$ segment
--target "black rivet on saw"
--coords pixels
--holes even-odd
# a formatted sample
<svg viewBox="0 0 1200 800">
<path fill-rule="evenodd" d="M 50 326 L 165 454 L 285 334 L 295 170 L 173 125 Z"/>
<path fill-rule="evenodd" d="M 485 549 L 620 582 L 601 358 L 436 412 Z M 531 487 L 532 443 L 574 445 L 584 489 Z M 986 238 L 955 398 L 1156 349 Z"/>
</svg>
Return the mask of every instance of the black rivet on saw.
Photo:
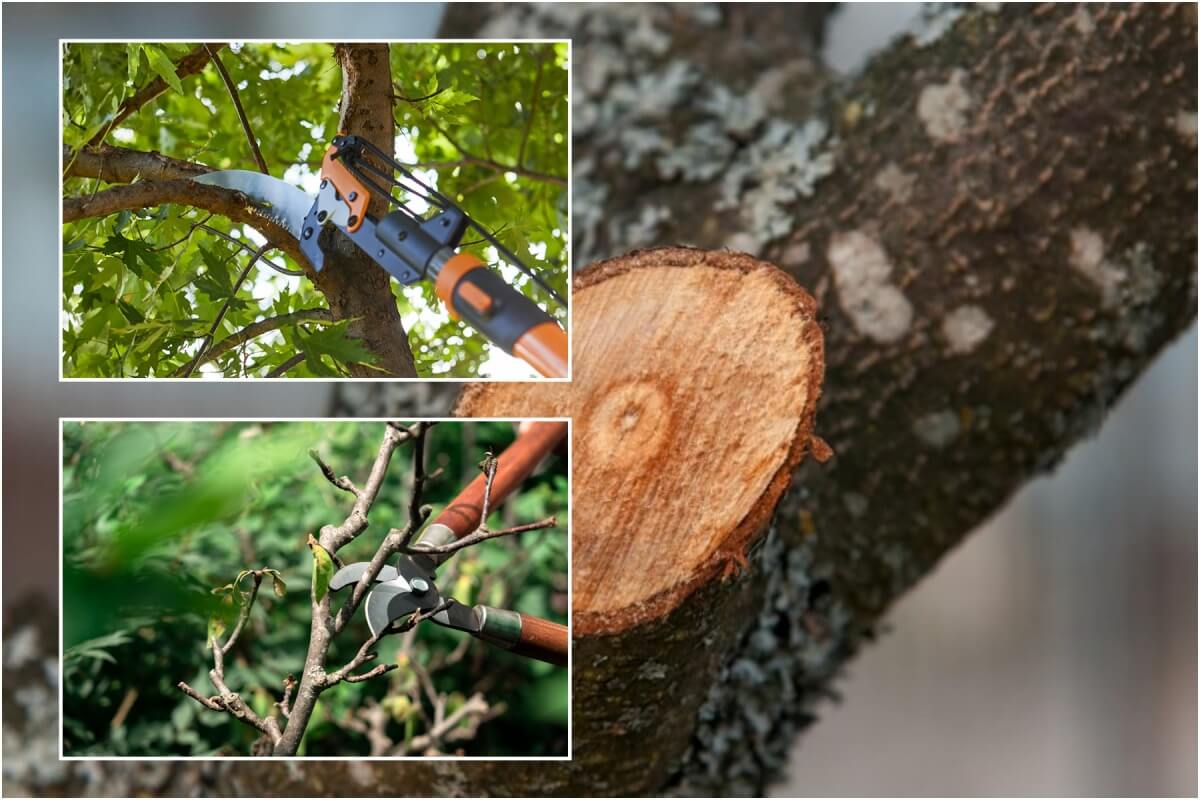
<svg viewBox="0 0 1200 800">
<path fill-rule="evenodd" d="M 358 219 L 357 215 L 352 215 L 348 217 L 347 223 L 349 227 L 353 227 L 357 223 Z"/>
<path fill-rule="evenodd" d="M 405 231 L 400 231 L 398 234 L 398 238 L 401 242 L 407 238 L 407 232 Z"/>
<path fill-rule="evenodd" d="M 303 239 L 307 239 L 311 238 L 313 231 L 312 227 L 306 227 L 303 232 Z"/>
<path fill-rule="evenodd" d="M 385 250 L 381 249 L 377 251 L 377 257 L 379 258 L 383 258 L 385 254 Z"/>
<path fill-rule="evenodd" d="M 328 183 L 328 179 L 323 179 L 320 184 L 320 189 L 325 189 Z"/>
<path fill-rule="evenodd" d="M 327 212 L 323 210 L 318 212 L 317 217 L 319 222 L 323 223 L 327 217 Z"/>
<path fill-rule="evenodd" d="M 353 191 L 349 193 L 348 198 L 349 201 L 353 201 L 356 200 L 357 196 L 357 192 Z"/>
</svg>

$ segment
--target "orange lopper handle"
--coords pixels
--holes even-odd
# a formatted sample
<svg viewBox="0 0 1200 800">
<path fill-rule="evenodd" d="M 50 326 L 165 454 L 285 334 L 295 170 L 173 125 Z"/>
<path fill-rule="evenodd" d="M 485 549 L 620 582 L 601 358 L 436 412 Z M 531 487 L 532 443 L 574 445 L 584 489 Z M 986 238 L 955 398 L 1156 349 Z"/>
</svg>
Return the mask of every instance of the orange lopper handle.
<svg viewBox="0 0 1200 800">
<path fill-rule="evenodd" d="M 551 316 L 504 281 L 500 275 L 486 268 L 482 261 L 470 253 L 457 253 L 441 266 L 436 279 L 436 290 L 452 315 L 466 321 L 507 352 L 524 360 L 545 377 L 567 377 L 567 334 Z"/>
<path fill-rule="evenodd" d="M 528 615 L 520 614 L 521 622 L 520 641 L 510 649 L 513 653 L 543 661 L 559 666 L 566 666 L 569 647 L 568 630 L 566 626 Z"/>
<path fill-rule="evenodd" d="M 566 437 L 567 422 L 534 421 L 525 424 L 514 441 L 497 456 L 497 466 L 492 486 L 491 499 L 492 506 L 496 507 L 531 474 L 538 464 Z M 450 530 L 457 539 L 472 532 L 479 526 L 487 477 L 480 473 L 433 521 L 430 527 L 441 525 Z"/>
</svg>

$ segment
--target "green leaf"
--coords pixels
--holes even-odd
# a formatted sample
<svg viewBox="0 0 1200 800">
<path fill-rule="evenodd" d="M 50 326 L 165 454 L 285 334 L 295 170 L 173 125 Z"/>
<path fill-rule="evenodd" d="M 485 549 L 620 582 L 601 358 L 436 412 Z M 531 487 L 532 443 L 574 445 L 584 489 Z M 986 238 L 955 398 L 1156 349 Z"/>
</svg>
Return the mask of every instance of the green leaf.
<svg viewBox="0 0 1200 800">
<path fill-rule="evenodd" d="M 303 328 L 298 329 L 302 349 L 309 355 L 326 355 L 341 363 L 355 363 L 374 364 L 379 358 L 364 346 L 361 341 L 350 337 L 347 332 L 348 326 L 352 320 L 343 320 L 334 324 L 322 327 L 311 333 L 306 333 Z"/>
<path fill-rule="evenodd" d="M 160 77 L 176 92 L 183 94 L 182 84 L 176 73 L 176 67 L 164 50 L 160 45 L 148 44 L 143 46 L 151 69 Z"/>
<path fill-rule="evenodd" d="M 334 565 L 330 555 L 310 533 L 307 542 L 313 557 L 312 586 L 312 595 L 314 602 L 320 603 L 327 594 L 334 571 Z"/>
<path fill-rule="evenodd" d="M 131 43 L 126 44 L 127 64 L 127 71 L 128 79 L 131 84 L 136 84 L 137 73 L 140 63 L 140 56 L 143 46 L 139 43 Z"/>
</svg>

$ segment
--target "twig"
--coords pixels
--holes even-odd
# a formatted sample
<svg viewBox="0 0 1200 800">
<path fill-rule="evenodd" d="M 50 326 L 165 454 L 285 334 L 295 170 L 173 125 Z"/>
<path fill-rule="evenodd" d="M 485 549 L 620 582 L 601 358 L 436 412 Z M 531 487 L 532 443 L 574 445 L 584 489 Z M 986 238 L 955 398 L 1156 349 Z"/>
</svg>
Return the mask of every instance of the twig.
<svg viewBox="0 0 1200 800">
<path fill-rule="evenodd" d="M 224 679 L 224 658 L 237 641 L 247 622 L 266 570 L 252 570 L 253 584 L 243 604 L 235 627 L 223 643 L 216 637 L 212 638 L 213 667 L 207 675 L 218 692 L 215 696 L 205 697 L 184 681 L 178 682 L 176 687 L 208 709 L 224 711 L 267 736 L 273 744 L 279 741 L 282 735 L 275 717 L 262 718 L 242 700 L 240 695 L 230 690 Z"/>
<path fill-rule="evenodd" d="M 517 158 L 518 167 L 524 168 L 526 147 L 531 133 L 532 127 L 540 97 L 540 90 L 544 67 L 551 50 L 545 47 L 538 61 L 538 67 L 532 89 L 532 96 L 528 116 L 522 136 Z"/>
<path fill-rule="evenodd" d="M 183 373 L 181 377 L 190 377 L 205 356 L 212 342 L 216 332 L 241 286 L 251 270 L 265 252 L 271 246 L 265 242 L 255 253 L 240 273 L 231 290 L 229 295 L 224 301 L 207 333 L 204 337 L 199 351 L 192 361 L 185 367 L 180 369 Z"/>
<path fill-rule="evenodd" d="M 419 542 L 411 546 L 407 552 L 415 554 L 431 554 L 442 555 L 452 553 L 488 540 L 531 531 L 551 528 L 557 525 L 557 517 L 551 517 L 544 520 L 495 531 L 488 530 L 482 526 L 466 536 L 454 542 L 443 545 L 423 545 Z"/>
<path fill-rule="evenodd" d="M 555 516 L 536 522 L 511 527 L 496 531 L 490 530 L 487 526 L 487 519 L 490 512 L 492 486 L 499 461 L 489 453 L 482 465 L 486 478 L 479 526 L 471 533 L 455 541 L 441 545 L 424 544 L 420 542 L 413 544 L 405 544 L 402 551 L 411 554 L 423 554 L 446 555 L 487 540 L 526 532 L 554 527 L 558 524 Z"/>
<path fill-rule="evenodd" d="M 276 705 L 279 710 L 281 715 L 286 719 L 290 716 L 290 700 L 297 683 L 294 675 L 289 674 L 284 680 L 284 689 L 282 698 Z"/>
<path fill-rule="evenodd" d="M 306 354 L 301 352 L 294 355 L 284 362 L 267 373 L 266 378 L 276 378 L 285 374 L 291 369 L 306 359 Z"/>
<path fill-rule="evenodd" d="M 323 461 L 319 453 L 315 448 L 308 451 L 309 456 L 317 463 L 322 473 L 328 481 L 336 487 L 352 494 L 356 497 L 360 496 L 360 491 L 353 483 L 349 477 L 345 476 L 338 477 L 333 470 L 327 463 Z"/>
<path fill-rule="evenodd" d="M 270 175 L 269 171 L 241 102 L 237 88 L 216 52 L 206 44 L 204 46 L 226 87 L 230 94 L 254 158 L 261 172 Z"/>
</svg>

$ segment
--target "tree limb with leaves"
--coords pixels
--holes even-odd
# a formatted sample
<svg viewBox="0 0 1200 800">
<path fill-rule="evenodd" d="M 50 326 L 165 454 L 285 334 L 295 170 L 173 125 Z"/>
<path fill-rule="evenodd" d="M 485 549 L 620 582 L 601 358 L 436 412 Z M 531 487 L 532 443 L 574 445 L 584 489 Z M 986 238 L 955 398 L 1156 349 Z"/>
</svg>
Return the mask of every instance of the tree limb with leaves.
<svg viewBox="0 0 1200 800">
<path fill-rule="evenodd" d="M 560 45 L 314 44 L 71 44 L 63 52 L 64 374 L 71 377 L 177 376 L 407 377 L 476 375 L 492 348 L 480 335 L 447 316 L 429 285 L 396 288 L 385 271 L 338 233 L 326 239 L 327 265 L 319 274 L 307 263 L 295 239 L 236 191 L 195 183 L 190 179 L 216 169 L 247 168 L 290 180 L 314 172 L 334 131 L 356 134 L 392 153 L 399 136 L 422 167 L 422 174 L 499 237 L 507 248 L 535 259 L 556 290 L 565 290 L 566 52 Z M 544 290 L 522 276 L 517 288 L 545 306 Z M 260 243 L 270 256 L 251 261 Z M 293 315 L 324 308 L 326 315 Z M 371 211 L 386 211 L 377 197 Z M 474 243 L 486 261 L 489 250 Z"/>
</svg>

